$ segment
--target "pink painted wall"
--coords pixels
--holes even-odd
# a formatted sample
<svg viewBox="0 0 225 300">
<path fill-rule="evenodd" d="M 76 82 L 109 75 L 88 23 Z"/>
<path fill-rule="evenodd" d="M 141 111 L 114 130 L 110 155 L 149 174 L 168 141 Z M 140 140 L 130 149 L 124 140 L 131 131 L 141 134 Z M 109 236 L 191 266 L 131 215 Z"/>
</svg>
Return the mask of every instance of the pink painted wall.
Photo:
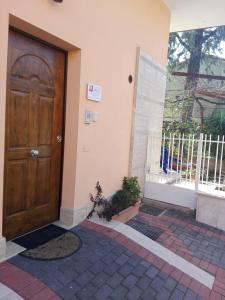
<svg viewBox="0 0 225 300">
<path fill-rule="evenodd" d="M 1 136 L 0 145 L 0 210 L 2 201 L 4 136 L 5 91 L 6 79 L 7 33 L 9 23 L 59 46 L 69 51 L 67 102 L 65 148 L 65 155 L 62 206 L 66 208 L 80 207 L 89 201 L 88 196 L 98 179 L 101 182 L 106 196 L 110 194 L 119 188 L 123 177 L 128 174 L 134 84 L 128 84 L 128 74 L 135 75 L 136 53 L 136 48 L 141 47 L 160 63 L 165 65 L 166 61 L 170 16 L 168 9 L 161 0 L 66 0 L 60 5 L 51 0 L 2 0 L 0 14 L 0 54 L 1 58 L 0 65 L 0 132 Z M 96 103 L 86 100 L 86 85 L 89 81 L 103 86 L 103 97 L 101 103 Z M 100 113 L 99 119 L 96 123 L 88 125 L 84 124 L 84 110 L 93 110 Z"/>
</svg>

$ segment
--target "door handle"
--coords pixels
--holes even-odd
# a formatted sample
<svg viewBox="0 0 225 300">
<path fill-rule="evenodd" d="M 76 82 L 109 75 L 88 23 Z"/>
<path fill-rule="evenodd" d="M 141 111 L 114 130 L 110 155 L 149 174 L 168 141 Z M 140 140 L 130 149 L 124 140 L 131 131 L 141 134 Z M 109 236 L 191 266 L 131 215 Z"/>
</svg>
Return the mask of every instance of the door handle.
<svg viewBox="0 0 225 300">
<path fill-rule="evenodd" d="M 32 149 L 30 152 L 31 156 L 33 157 L 37 157 L 39 154 L 39 150 L 37 149 Z"/>
<path fill-rule="evenodd" d="M 57 137 L 57 141 L 58 143 L 62 143 L 63 138 L 61 137 L 63 136 L 59 135 Z"/>
</svg>

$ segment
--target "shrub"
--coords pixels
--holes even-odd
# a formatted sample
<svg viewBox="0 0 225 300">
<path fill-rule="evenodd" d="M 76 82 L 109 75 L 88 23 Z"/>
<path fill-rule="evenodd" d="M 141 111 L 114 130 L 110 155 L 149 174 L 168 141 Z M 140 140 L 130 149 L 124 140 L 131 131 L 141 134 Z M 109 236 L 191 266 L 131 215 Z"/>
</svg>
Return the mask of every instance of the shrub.
<svg viewBox="0 0 225 300">
<path fill-rule="evenodd" d="M 117 191 L 112 198 L 111 202 L 112 212 L 113 215 L 118 214 L 118 213 L 132 205 L 136 205 L 135 204 L 140 196 L 141 190 L 138 182 L 138 178 L 137 177 L 133 177 L 127 178 L 129 177 L 124 177 L 122 186 L 122 190 Z"/>
<path fill-rule="evenodd" d="M 124 192 L 127 192 L 130 198 L 130 205 L 134 205 L 137 201 L 140 196 L 141 190 L 138 182 L 138 178 L 136 177 L 129 177 L 131 178 L 124 177 L 123 181 L 123 185 L 122 188 Z"/>
<path fill-rule="evenodd" d="M 100 218 L 104 218 L 108 221 L 112 220 L 112 216 L 118 214 L 123 210 L 136 203 L 137 202 L 141 192 L 140 186 L 139 186 L 137 177 L 132 177 L 130 178 L 124 177 L 122 187 L 123 188 L 115 193 L 110 201 L 104 198 L 101 186 L 97 181 L 96 188 L 97 193 L 94 197 L 91 193 L 90 195 L 90 199 L 93 203 L 93 207 L 89 214 L 87 218 L 89 218 L 93 215 L 94 211 Z"/>
<path fill-rule="evenodd" d="M 116 192 L 112 198 L 111 203 L 112 214 L 114 215 L 117 214 L 123 210 L 130 206 L 130 196 L 128 192 L 124 190 L 120 190 Z"/>
</svg>

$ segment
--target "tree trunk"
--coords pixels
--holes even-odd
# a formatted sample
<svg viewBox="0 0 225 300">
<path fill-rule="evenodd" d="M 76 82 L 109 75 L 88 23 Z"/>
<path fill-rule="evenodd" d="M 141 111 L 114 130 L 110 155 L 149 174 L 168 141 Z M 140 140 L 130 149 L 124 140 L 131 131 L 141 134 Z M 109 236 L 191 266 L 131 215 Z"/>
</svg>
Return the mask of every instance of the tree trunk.
<svg viewBox="0 0 225 300">
<path fill-rule="evenodd" d="M 190 58 L 189 60 L 187 72 L 188 74 L 190 73 L 199 74 L 202 52 L 202 46 L 204 41 L 203 38 L 204 29 L 199 29 L 195 31 L 194 30 L 193 36 L 190 47 L 192 50 L 190 54 Z M 189 92 L 189 99 L 187 105 L 187 106 L 184 110 L 182 117 L 182 121 L 187 121 L 192 119 L 193 109 L 195 100 L 195 93 L 198 83 L 198 78 L 190 76 L 187 76 L 185 86 L 185 90 Z"/>
</svg>

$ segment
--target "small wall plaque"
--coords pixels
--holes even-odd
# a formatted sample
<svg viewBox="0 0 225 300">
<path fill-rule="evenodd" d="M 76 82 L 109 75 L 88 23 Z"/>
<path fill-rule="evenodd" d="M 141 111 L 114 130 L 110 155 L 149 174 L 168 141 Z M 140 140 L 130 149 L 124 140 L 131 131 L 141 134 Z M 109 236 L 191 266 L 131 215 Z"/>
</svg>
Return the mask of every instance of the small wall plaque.
<svg viewBox="0 0 225 300">
<path fill-rule="evenodd" d="M 87 98 L 88 100 L 92 100 L 97 102 L 101 101 L 102 97 L 102 87 L 98 85 L 92 83 L 88 83 L 87 90 Z"/>
</svg>

